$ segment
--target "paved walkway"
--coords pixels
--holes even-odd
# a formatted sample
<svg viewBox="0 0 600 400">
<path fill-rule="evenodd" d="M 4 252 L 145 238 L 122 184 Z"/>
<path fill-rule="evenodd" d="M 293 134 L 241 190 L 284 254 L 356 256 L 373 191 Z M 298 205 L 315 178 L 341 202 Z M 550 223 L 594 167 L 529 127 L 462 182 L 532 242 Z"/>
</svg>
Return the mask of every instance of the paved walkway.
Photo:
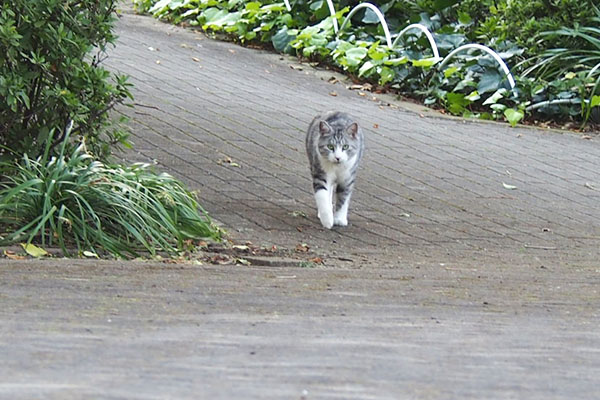
<svg viewBox="0 0 600 400">
<path fill-rule="evenodd" d="M 202 204 L 238 240 L 289 248 L 304 243 L 325 259 L 325 265 L 317 268 L 176 265 L 156 263 L 80 260 L 0 261 L 0 398 L 213 399 L 597 399 L 600 385 L 600 293 L 600 191 L 598 139 L 586 140 L 578 135 L 445 118 L 398 103 L 392 99 L 346 88 L 345 82 L 331 83 L 332 73 L 303 66 L 289 58 L 210 39 L 197 33 L 126 12 L 118 23 L 119 42 L 105 65 L 130 76 L 137 106 L 120 110 L 129 116 L 135 150 L 123 155 L 129 161 L 154 162 L 200 192 Z M 316 218 L 303 142 L 305 131 L 314 114 L 335 108 L 355 114 L 366 132 L 367 150 L 351 208 L 350 227 L 324 231 Z"/>
<path fill-rule="evenodd" d="M 404 254 L 448 254 L 459 257 L 510 257 L 518 252 L 523 258 L 542 257 L 551 260 L 597 260 L 600 237 L 600 178 L 598 171 L 600 148 L 597 140 L 586 140 L 575 134 L 528 129 L 513 129 L 505 124 L 489 124 L 437 117 L 435 113 L 424 114 L 386 105 L 391 98 L 374 99 L 372 93 L 346 89 L 347 83 L 332 84 L 327 81 L 335 74 L 299 65 L 289 58 L 208 39 L 204 35 L 126 14 L 121 24 L 128 25 L 107 64 L 114 69 L 131 76 L 137 108 L 124 111 L 133 119 L 130 124 L 137 153 L 128 155 L 129 161 L 157 161 L 160 167 L 178 176 L 200 193 L 203 206 L 238 238 L 285 246 L 303 243 L 326 250 Z M 349 215 L 351 226 L 330 231 L 322 230 L 316 216 L 303 140 L 308 124 L 316 114 L 332 109 L 344 110 L 356 116 L 366 133 L 367 150 Z"/>
</svg>

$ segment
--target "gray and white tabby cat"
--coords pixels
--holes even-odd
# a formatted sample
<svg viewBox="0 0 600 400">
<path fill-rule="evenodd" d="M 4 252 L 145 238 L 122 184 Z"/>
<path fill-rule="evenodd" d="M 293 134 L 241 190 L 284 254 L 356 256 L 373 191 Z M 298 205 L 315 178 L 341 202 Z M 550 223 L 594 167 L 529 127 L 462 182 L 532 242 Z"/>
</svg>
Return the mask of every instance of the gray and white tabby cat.
<svg viewBox="0 0 600 400">
<path fill-rule="evenodd" d="M 329 230 L 334 225 L 344 226 L 348 224 L 347 216 L 349 203 L 354 185 L 356 173 L 364 148 L 364 141 L 363 134 L 356 121 L 349 114 L 333 111 L 316 117 L 309 126 L 306 138 L 306 149 L 312 174 L 314 194 L 318 211 L 318 216 L 323 226 Z M 336 195 L 335 214 L 333 210 L 333 198 L 334 190 Z"/>
</svg>

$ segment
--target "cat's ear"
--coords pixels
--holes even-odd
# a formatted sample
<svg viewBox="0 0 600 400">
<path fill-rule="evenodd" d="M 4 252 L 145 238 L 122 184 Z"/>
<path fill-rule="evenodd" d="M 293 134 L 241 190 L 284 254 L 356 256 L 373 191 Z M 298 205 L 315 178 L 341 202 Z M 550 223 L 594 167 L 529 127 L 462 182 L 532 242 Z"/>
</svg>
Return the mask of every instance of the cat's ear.
<svg viewBox="0 0 600 400">
<path fill-rule="evenodd" d="M 320 121 L 319 126 L 319 130 L 321 134 L 322 136 L 331 132 L 331 127 L 328 125 L 326 121 Z"/>
<path fill-rule="evenodd" d="M 350 135 L 351 135 L 353 139 L 357 139 L 356 138 L 358 131 L 358 124 L 355 122 L 354 122 L 346 128 L 346 132 Z"/>
</svg>

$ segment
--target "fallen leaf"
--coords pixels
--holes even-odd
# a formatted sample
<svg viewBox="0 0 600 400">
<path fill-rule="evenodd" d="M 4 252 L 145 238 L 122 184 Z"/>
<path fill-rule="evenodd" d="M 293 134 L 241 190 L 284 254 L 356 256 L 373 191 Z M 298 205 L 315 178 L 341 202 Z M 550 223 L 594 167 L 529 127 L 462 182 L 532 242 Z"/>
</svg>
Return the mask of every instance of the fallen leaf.
<svg viewBox="0 0 600 400">
<path fill-rule="evenodd" d="M 324 260 L 320 257 L 315 257 L 309 260 L 309 261 L 314 263 L 317 264 L 323 264 L 324 262 Z"/>
<path fill-rule="evenodd" d="M 8 250 L 4 250 L 4 252 L 3 252 L 6 257 L 13 260 L 22 260 L 26 258 L 25 256 L 17 254 L 12 251 Z"/>
<path fill-rule="evenodd" d="M 226 255 L 217 254 L 210 258 L 209 261 L 213 264 L 224 265 L 229 264 L 231 263 L 231 259 Z"/>
<path fill-rule="evenodd" d="M 338 94 L 334 91 L 333 91 L 328 94 L 331 96 L 336 97 L 337 95 Z"/>
<path fill-rule="evenodd" d="M 250 261 L 247 260 L 243 258 L 236 258 L 235 260 L 235 264 L 239 264 L 248 266 L 251 265 Z"/>
<path fill-rule="evenodd" d="M 502 184 L 505 189 L 510 190 L 516 190 L 517 188 L 516 186 L 507 184 L 503 182 Z"/>
<path fill-rule="evenodd" d="M 366 96 L 366 93 L 364 92 L 358 92 L 359 97 L 360 96 L 364 96 L 362 97 Z"/>
<path fill-rule="evenodd" d="M 290 65 L 290 68 L 295 70 L 302 71 L 303 71 L 303 67 L 302 66 Z"/>
<path fill-rule="evenodd" d="M 190 48 L 190 46 L 185 43 L 181 43 L 180 46 L 180 47 L 185 48 Z"/>
<path fill-rule="evenodd" d="M 148 47 L 148 50 L 153 52 L 155 51 L 159 51 L 159 50 L 158 48 Z"/>
<path fill-rule="evenodd" d="M 48 255 L 48 252 L 45 250 L 32 244 L 20 243 L 23 248 L 30 256 L 38 258 L 44 256 Z"/>
<path fill-rule="evenodd" d="M 373 126 L 374 129 L 378 129 L 379 127 L 379 126 L 376 122 Z"/>
<path fill-rule="evenodd" d="M 294 211 L 291 213 L 293 217 L 298 217 L 307 218 L 307 214 L 302 211 Z"/>
<path fill-rule="evenodd" d="M 328 82 L 332 84 L 335 84 L 339 82 L 339 81 L 336 77 L 333 77 L 329 78 Z"/>
<path fill-rule="evenodd" d="M 587 182 L 584 184 L 584 188 L 585 187 L 592 190 L 597 190 L 595 186 L 591 183 Z"/>
<path fill-rule="evenodd" d="M 89 251 L 84 251 L 83 254 L 85 257 L 94 258 L 99 258 L 99 257 L 96 253 Z"/>
<path fill-rule="evenodd" d="M 192 57 L 192 60 L 195 62 L 200 62 L 200 59 L 196 57 Z"/>
<path fill-rule="evenodd" d="M 224 165 L 223 164 L 229 165 L 233 167 L 241 168 L 241 167 L 238 163 L 234 162 L 233 161 L 230 157 L 226 157 L 224 158 L 219 160 L 216 162 L 220 165 Z"/>
<path fill-rule="evenodd" d="M 296 227 L 296 230 L 299 232 L 303 232 L 303 231 L 302 227 L 298 227 L 300 226 Z"/>
<path fill-rule="evenodd" d="M 583 137 L 582 135 L 582 139 L 587 140 L 591 140 L 592 138 L 592 137 L 588 135 L 584 135 Z"/>
<path fill-rule="evenodd" d="M 231 248 L 242 251 L 247 251 L 249 250 L 249 246 L 245 245 L 235 245 Z"/>
<path fill-rule="evenodd" d="M 308 252 L 310 248 L 307 244 L 303 243 L 301 244 L 296 245 L 295 250 L 297 252 L 304 252 L 304 253 Z"/>
<path fill-rule="evenodd" d="M 233 49 L 228 49 L 228 50 L 231 54 L 235 54 L 237 52 Z"/>
</svg>

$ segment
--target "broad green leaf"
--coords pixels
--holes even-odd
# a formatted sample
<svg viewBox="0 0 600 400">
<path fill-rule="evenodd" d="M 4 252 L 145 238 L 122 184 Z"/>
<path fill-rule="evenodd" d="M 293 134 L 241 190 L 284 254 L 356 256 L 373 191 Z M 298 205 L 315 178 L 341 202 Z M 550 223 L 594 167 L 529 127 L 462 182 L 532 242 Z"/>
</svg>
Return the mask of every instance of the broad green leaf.
<svg viewBox="0 0 600 400">
<path fill-rule="evenodd" d="M 502 82 L 503 76 L 499 74 L 496 70 L 486 70 L 481 76 L 477 86 L 477 91 L 481 94 L 494 91 L 498 89 Z"/>
<path fill-rule="evenodd" d="M 380 22 L 375 12 L 368 8 L 365 12 L 362 22 L 366 24 L 375 24 Z"/>
<path fill-rule="evenodd" d="M 504 94 L 508 91 L 504 88 L 500 88 L 493 94 L 483 102 L 483 105 L 493 104 L 497 103 L 498 100 L 504 97 Z"/>
<path fill-rule="evenodd" d="M 272 38 L 272 43 L 276 51 L 281 52 L 289 52 L 291 49 L 290 42 L 295 39 L 296 35 L 289 31 L 285 25 L 284 27 L 277 32 Z"/>
<path fill-rule="evenodd" d="M 310 4 L 310 9 L 314 11 L 318 10 L 319 9 L 324 5 L 324 1 L 323 0 L 319 0 L 319 1 L 314 2 Z"/>
<path fill-rule="evenodd" d="M 402 65 L 407 63 L 409 60 L 406 56 L 402 56 L 404 57 L 385 60 L 384 63 L 385 65 L 394 66 Z"/>
<path fill-rule="evenodd" d="M 172 1 L 170 0 L 159 0 L 154 6 L 147 11 L 150 13 L 154 13 L 161 10 L 162 9 L 168 5 Z"/>
<path fill-rule="evenodd" d="M 360 67 L 358 76 L 360 77 L 366 74 L 372 70 L 375 66 L 372 61 L 367 61 Z"/>
<path fill-rule="evenodd" d="M 247 5 L 245 6 L 246 10 L 250 10 L 255 11 L 260 9 L 261 5 L 261 3 L 259 2 L 250 2 L 245 4 Z"/>
<path fill-rule="evenodd" d="M 211 11 L 211 13 L 208 13 L 209 10 L 214 10 L 214 8 L 207 10 L 204 14 L 206 20 L 204 26 L 207 27 L 213 27 L 221 28 L 228 25 L 233 25 L 239 20 L 241 16 L 241 12 L 237 12 L 229 13 L 228 11 L 224 10 Z"/>
<path fill-rule="evenodd" d="M 448 78 L 452 76 L 455 72 L 459 70 L 459 68 L 457 67 L 451 67 L 444 70 L 444 74 L 445 78 Z"/>
<path fill-rule="evenodd" d="M 388 52 L 382 47 L 376 44 L 375 44 L 369 48 L 368 54 L 371 59 L 379 61 L 384 59 L 384 58 L 388 56 Z"/>
<path fill-rule="evenodd" d="M 565 74 L 565 79 L 570 80 L 571 80 L 576 77 L 576 74 L 573 72 L 569 72 Z"/>
<path fill-rule="evenodd" d="M 22 243 L 21 244 L 21 245 L 26 252 L 28 254 L 33 257 L 39 258 L 48 255 L 48 252 L 45 250 L 32 244 Z"/>
<path fill-rule="evenodd" d="M 351 67 L 355 67 L 359 65 L 361 61 L 365 58 L 368 52 L 367 48 L 361 47 L 356 47 L 348 50 L 345 55 L 346 64 Z"/>
<path fill-rule="evenodd" d="M 436 64 L 439 60 L 435 58 L 426 58 L 422 59 L 416 60 L 411 60 L 412 64 L 416 67 L 421 67 L 428 68 Z"/>
<path fill-rule="evenodd" d="M 466 99 L 470 101 L 470 102 L 474 102 L 480 99 L 480 95 L 479 94 L 477 90 L 473 91 L 468 95 L 464 98 Z"/>
<path fill-rule="evenodd" d="M 472 19 L 469 14 L 465 13 L 466 12 L 459 11 L 458 14 L 458 18 L 459 22 L 463 25 L 467 25 L 471 24 L 472 20 Z"/>
<path fill-rule="evenodd" d="M 450 112 L 456 115 L 461 115 L 465 109 L 465 107 L 471 103 L 468 99 L 466 99 L 464 94 L 460 93 L 447 93 L 446 97 L 447 107 Z"/>
<path fill-rule="evenodd" d="M 380 76 L 379 84 L 384 85 L 389 82 L 392 81 L 395 76 L 395 71 L 390 68 L 383 66 L 385 67 L 381 67 L 381 71 L 379 72 Z"/>
<path fill-rule="evenodd" d="M 461 1 L 459 0 L 434 0 L 434 3 L 433 1 L 435 11 L 440 11 L 451 6 Z"/>
<path fill-rule="evenodd" d="M 590 105 L 590 107 L 595 107 L 599 105 L 600 105 L 600 96 L 596 95 L 594 95 L 591 100 Z"/>
<path fill-rule="evenodd" d="M 506 118 L 512 127 L 516 126 L 518 122 L 522 120 L 524 118 L 524 114 L 522 111 L 514 109 L 515 108 L 508 108 L 504 110 L 504 114 Z"/>
</svg>

